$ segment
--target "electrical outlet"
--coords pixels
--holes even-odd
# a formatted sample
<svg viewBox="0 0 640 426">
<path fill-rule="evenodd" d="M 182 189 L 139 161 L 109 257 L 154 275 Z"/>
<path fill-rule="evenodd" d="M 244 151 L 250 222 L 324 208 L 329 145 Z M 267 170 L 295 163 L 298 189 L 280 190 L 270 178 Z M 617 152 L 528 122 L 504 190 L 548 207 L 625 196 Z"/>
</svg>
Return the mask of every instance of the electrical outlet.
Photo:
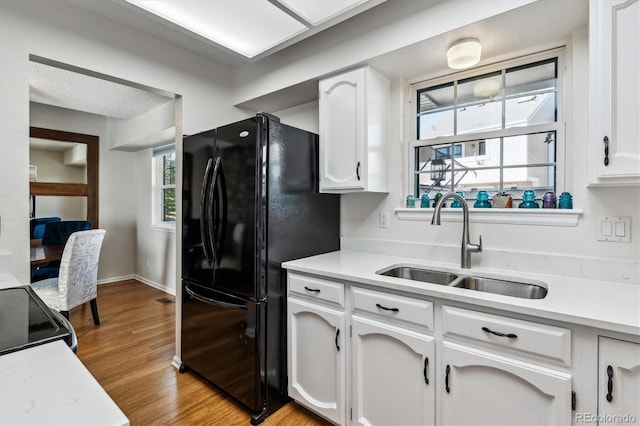
<svg viewBox="0 0 640 426">
<path fill-rule="evenodd" d="M 382 212 L 379 212 L 379 227 L 384 229 L 389 228 L 389 212 L 384 211 L 380 211 Z"/>
</svg>

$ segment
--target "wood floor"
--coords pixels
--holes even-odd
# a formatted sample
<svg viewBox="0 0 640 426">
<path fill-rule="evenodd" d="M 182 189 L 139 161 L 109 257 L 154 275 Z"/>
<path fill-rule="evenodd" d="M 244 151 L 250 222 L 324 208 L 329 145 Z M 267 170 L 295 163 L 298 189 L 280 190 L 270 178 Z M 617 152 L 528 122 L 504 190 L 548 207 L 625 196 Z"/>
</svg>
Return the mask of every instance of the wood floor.
<svg viewBox="0 0 640 426">
<path fill-rule="evenodd" d="M 70 318 L 78 336 L 78 355 L 80 359 L 134 425 L 250 425 L 250 416 L 246 410 L 190 373 L 181 374 L 171 364 L 175 351 L 175 297 L 133 280 L 98 286 L 98 303 L 101 326 L 93 326 L 90 306 L 86 304 L 71 311 Z M 330 424 L 294 403 L 290 402 L 261 423 L 266 426 L 283 425 L 309 426 Z"/>
</svg>

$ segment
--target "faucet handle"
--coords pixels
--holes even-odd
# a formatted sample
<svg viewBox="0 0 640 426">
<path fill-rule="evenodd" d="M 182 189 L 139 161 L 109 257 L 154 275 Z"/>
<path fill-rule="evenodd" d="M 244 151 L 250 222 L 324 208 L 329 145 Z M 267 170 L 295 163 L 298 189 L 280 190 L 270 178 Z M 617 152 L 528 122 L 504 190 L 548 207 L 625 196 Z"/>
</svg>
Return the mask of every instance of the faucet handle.
<svg viewBox="0 0 640 426">
<path fill-rule="evenodd" d="M 479 235 L 479 241 L 478 248 L 478 252 L 482 252 L 482 237 L 483 236 Z"/>
</svg>

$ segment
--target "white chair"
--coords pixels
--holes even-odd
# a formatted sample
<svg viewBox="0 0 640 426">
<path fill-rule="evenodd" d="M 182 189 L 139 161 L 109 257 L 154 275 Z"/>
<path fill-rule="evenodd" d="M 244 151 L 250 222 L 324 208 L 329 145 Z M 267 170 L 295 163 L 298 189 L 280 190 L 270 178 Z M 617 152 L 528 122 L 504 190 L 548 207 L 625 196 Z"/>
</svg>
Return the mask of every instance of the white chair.
<svg viewBox="0 0 640 426">
<path fill-rule="evenodd" d="M 31 286 L 41 299 L 50 307 L 62 313 L 65 317 L 69 319 L 69 310 L 90 301 L 94 325 L 100 325 L 97 306 L 97 275 L 100 251 L 106 231 L 101 229 L 91 229 L 93 230 L 79 231 L 71 234 L 65 245 L 60 264 L 60 272 L 58 278 L 52 278 L 32 283 Z"/>
</svg>

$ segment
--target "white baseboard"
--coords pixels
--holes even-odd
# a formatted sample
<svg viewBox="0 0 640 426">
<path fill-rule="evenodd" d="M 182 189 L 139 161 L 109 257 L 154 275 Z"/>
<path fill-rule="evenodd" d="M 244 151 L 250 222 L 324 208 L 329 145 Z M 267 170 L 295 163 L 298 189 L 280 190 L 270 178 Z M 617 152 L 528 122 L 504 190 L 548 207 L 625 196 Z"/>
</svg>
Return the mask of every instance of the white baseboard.
<svg viewBox="0 0 640 426">
<path fill-rule="evenodd" d="M 143 282 L 145 284 L 165 292 L 174 296 L 175 296 L 176 292 L 175 293 L 175 288 L 170 288 L 167 286 L 163 284 L 158 283 L 149 279 L 138 275 L 134 275 L 133 279 L 134 278 L 139 281 Z"/>
<path fill-rule="evenodd" d="M 180 369 L 181 364 L 181 360 L 178 355 L 175 355 L 173 359 L 172 360 L 171 365 L 178 370 Z"/>
<path fill-rule="evenodd" d="M 106 278 L 98 280 L 98 285 L 108 284 L 111 283 L 128 280 L 134 279 L 171 295 L 175 296 L 175 289 L 169 288 L 168 286 L 158 283 L 136 274 L 131 274 L 122 276 Z"/>
<path fill-rule="evenodd" d="M 111 277 L 97 280 L 97 284 L 99 285 L 122 281 L 134 279 L 136 278 L 134 274 L 129 274 L 131 275 L 126 275 L 115 277 Z"/>
</svg>

